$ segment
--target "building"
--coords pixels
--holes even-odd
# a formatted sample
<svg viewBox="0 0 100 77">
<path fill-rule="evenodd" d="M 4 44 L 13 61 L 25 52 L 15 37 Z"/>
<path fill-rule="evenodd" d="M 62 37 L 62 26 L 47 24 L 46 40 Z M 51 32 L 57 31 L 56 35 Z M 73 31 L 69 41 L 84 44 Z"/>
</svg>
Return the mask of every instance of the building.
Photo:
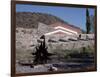
<svg viewBox="0 0 100 77">
<path fill-rule="evenodd" d="M 57 22 L 57 23 L 49 25 L 49 26 L 53 28 L 53 30 L 46 33 L 44 35 L 50 39 L 54 39 L 54 37 L 56 41 L 57 40 L 63 38 L 61 39 L 65 38 L 64 39 L 66 38 L 66 40 L 70 38 L 76 38 L 80 35 L 79 34 L 83 33 L 81 32 L 83 31 L 79 28 L 69 24 L 65 24 Z"/>
<path fill-rule="evenodd" d="M 83 31 L 79 28 L 74 26 L 75 25 L 65 24 L 61 23 L 57 22 L 58 23 L 52 24 L 49 26 L 54 28 L 54 31 L 46 33 L 45 35 L 49 35 L 57 33 L 64 34 L 62 33 L 69 35 L 78 35 Z"/>
<path fill-rule="evenodd" d="M 51 41 L 49 40 L 57 42 L 58 40 L 62 40 L 67 41 L 68 39 L 72 39 L 77 40 L 77 37 L 79 37 L 79 34 L 82 32 L 80 28 L 74 26 L 69 24 L 65 24 L 58 22 L 50 25 L 48 25 L 41 23 L 38 24 L 38 30 L 37 28 L 38 32 L 37 30 L 39 36 L 45 35 L 47 42 L 48 40 Z"/>
</svg>

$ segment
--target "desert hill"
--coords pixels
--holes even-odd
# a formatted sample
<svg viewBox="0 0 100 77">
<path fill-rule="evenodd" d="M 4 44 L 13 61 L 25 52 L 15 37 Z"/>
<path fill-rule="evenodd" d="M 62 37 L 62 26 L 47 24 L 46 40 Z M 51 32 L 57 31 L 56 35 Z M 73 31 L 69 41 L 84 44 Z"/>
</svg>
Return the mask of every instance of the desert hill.
<svg viewBox="0 0 100 77">
<path fill-rule="evenodd" d="M 17 27 L 28 28 L 37 28 L 39 22 L 43 23 L 48 25 L 53 24 L 57 22 L 59 22 L 67 24 L 68 23 L 59 18 L 53 15 L 49 14 L 42 13 L 38 13 L 32 12 L 34 13 L 28 12 L 17 12 L 16 15 L 16 25 Z"/>
</svg>

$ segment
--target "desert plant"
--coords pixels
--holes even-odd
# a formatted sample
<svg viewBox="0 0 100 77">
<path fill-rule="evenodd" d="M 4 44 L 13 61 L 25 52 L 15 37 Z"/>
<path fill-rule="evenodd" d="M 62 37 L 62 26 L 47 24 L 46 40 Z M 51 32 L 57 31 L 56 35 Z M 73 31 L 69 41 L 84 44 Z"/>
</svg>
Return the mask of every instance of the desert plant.
<svg viewBox="0 0 100 77">
<path fill-rule="evenodd" d="M 54 55 L 52 53 L 48 53 L 47 48 L 45 42 L 45 37 L 46 36 L 42 36 L 41 39 L 44 39 L 43 42 L 42 40 L 39 46 L 36 46 L 36 52 L 31 54 L 35 57 L 33 61 L 34 63 L 35 64 L 42 64 L 47 63 L 47 60 L 51 60 L 50 56 Z"/>
<path fill-rule="evenodd" d="M 70 58 L 68 57 L 73 58 L 87 58 L 95 56 L 93 54 L 93 49 L 89 46 L 85 47 L 82 47 L 78 49 L 69 50 L 71 51 L 68 53 L 66 53 L 65 58 Z M 68 51 L 67 49 L 66 51 Z"/>
</svg>

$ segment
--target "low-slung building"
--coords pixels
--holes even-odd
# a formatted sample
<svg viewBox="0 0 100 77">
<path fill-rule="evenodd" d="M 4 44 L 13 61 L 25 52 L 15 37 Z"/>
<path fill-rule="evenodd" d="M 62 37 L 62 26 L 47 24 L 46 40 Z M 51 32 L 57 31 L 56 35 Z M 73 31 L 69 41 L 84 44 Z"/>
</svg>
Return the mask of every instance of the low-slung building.
<svg viewBox="0 0 100 77">
<path fill-rule="evenodd" d="M 60 36 L 64 35 L 75 36 L 79 36 L 77 35 L 81 34 L 82 30 L 79 28 L 75 26 L 69 24 L 65 24 L 57 22 L 57 23 L 49 25 L 51 28 L 52 26 L 54 30 L 49 32 L 45 33 L 46 37 L 48 35 L 52 35 L 57 34 L 55 35 L 59 34 Z"/>
</svg>

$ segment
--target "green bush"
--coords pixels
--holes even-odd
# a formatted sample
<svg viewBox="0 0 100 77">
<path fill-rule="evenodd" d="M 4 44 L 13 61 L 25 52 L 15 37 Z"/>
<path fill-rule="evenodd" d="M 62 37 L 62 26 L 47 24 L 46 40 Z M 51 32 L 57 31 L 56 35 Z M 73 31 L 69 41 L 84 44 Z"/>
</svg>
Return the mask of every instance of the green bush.
<svg viewBox="0 0 100 77">
<path fill-rule="evenodd" d="M 66 50 L 67 52 L 64 57 L 67 59 L 70 58 L 82 58 L 93 57 L 94 55 L 93 56 L 94 51 L 93 48 L 92 48 L 89 46 L 85 47 L 82 47 L 78 49 L 68 50 Z"/>
</svg>

